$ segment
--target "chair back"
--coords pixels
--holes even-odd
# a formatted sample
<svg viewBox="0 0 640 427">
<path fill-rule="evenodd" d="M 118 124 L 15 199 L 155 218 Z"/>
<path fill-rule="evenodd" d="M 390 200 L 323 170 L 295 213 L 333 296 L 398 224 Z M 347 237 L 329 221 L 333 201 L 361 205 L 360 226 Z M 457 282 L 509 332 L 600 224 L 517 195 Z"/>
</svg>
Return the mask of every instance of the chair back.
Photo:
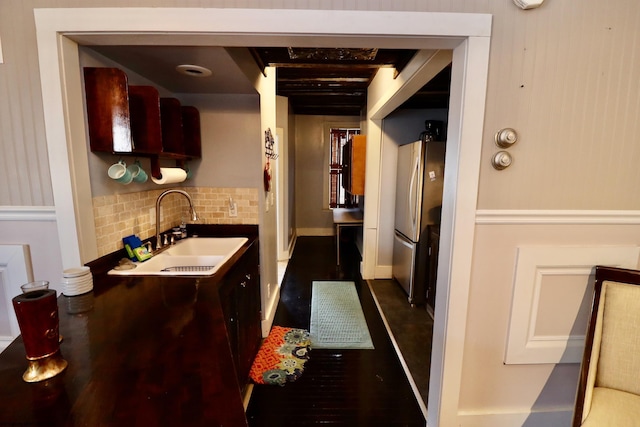
<svg viewBox="0 0 640 427">
<path fill-rule="evenodd" d="M 638 380 L 640 373 L 640 271 L 610 267 L 596 266 L 596 277 L 591 316 L 588 324 L 575 408 L 573 426 L 578 427 L 584 422 L 591 408 L 591 400 L 594 387 L 605 387 L 640 395 L 640 384 Z"/>
</svg>

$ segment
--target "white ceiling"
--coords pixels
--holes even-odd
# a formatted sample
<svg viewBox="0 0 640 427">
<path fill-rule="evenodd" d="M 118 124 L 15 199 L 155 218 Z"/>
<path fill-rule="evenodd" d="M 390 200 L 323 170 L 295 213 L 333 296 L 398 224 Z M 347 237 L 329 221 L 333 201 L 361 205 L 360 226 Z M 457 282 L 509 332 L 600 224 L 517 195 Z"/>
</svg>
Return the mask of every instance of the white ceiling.
<svg viewBox="0 0 640 427">
<path fill-rule="evenodd" d="M 176 94 L 182 93 L 255 94 L 256 91 L 251 83 L 223 47 L 207 46 L 86 46 L 93 50 L 149 79 L 158 85 Z M 182 64 L 196 65 L 210 69 L 213 74 L 207 77 L 189 76 L 177 72 L 175 67 Z"/>
</svg>

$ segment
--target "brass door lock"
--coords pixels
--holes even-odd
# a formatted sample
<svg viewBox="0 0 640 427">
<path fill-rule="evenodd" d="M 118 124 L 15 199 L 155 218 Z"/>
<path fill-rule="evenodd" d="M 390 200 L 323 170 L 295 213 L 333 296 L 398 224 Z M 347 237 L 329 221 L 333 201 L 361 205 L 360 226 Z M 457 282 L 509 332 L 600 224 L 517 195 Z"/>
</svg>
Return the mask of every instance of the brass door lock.
<svg viewBox="0 0 640 427">
<path fill-rule="evenodd" d="M 501 170 L 505 169 L 511 165 L 513 161 L 512 157 L 509 152 L 504 151 L 500 151 L 493 155 L 491 162 L 493 167 L 497 170 Z"/>
</svg>

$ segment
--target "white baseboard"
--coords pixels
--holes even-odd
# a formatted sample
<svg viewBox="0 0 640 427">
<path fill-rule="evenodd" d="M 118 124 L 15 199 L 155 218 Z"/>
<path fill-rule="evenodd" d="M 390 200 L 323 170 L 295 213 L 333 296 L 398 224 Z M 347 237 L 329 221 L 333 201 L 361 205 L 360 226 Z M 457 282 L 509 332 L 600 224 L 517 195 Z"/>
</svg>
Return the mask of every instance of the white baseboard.
<svg viewBox="0 0 640 427">
<path fill-rule="evenodd" d="M 377 279 L 391 279 L 392 277 L 392 266 L 390 265 L 378 265 L 375 267 L 374 274 L 374 278 Z"/>
<path fill-rule="evenodd" d="M 277 288 L 271 297 L 269 302 L 268 300 L 266 306 L 264 309 L 264 318 L 261 323 L 262 336 L 267 337 L 271 329 L 275 315 L 276 310 L 279 302 L 280 290 L 280 284 Z"/>
<path fill-rule="evenodd" d="M 573 408 L 565 407 L 560 408 L 550 408 L 546 411 L 535 409 L 525 412 L 515 412 L 493 413 L 469 411 L 459 411 L 457 425 L 463 426 L 484 427 L 513 427 L 520 426 L 524 427 L 543 426 L 570 426 L 573 414 Z"/>
<path fill-rule="evenodd" d="M 292 257 L 295 247 L 297 241 L 297 237 L 298 237 L 297 233 L 294 233 L 293 237 L 292 235 L 292 240 L 290 241 L 289 250 L 289 255 L 288 259 L 290 259 Z"/>
<path fill-rule="evenodd" d="M 10 336 L 0 336 L 0 352 L 4 351 L 9 345 L 13 342 L 14 338 Z"/>
<path fill-rule="evenodd" d="M 333 228 L 297 228 L 296 231 L 297 236 L 333 236 L 335 233 Z"/>
</svg>

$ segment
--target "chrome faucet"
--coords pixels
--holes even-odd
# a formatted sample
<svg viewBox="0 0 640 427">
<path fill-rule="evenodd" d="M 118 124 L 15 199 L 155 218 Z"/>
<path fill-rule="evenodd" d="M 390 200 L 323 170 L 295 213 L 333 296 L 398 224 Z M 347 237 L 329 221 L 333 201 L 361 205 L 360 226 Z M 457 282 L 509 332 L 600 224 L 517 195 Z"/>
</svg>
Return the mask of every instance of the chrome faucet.
<svg viewBox="0 0 640 427">
<path fill-rule="evenodd" d="M 162 243 L 160 235 L 160 205 L 163 198 L 167 195 L 173 193 L 181 194 L 187 198 L 189 205 L 191 216 L 192 221 L 196 221 L 198 217 L 196 212 L 190 195 L 186 192 L 182 190 L 174 189 L 168 189 L 161 193 L 158 197 L 156 201 L 156 250 L 162 249 Z"/>
</svg>

